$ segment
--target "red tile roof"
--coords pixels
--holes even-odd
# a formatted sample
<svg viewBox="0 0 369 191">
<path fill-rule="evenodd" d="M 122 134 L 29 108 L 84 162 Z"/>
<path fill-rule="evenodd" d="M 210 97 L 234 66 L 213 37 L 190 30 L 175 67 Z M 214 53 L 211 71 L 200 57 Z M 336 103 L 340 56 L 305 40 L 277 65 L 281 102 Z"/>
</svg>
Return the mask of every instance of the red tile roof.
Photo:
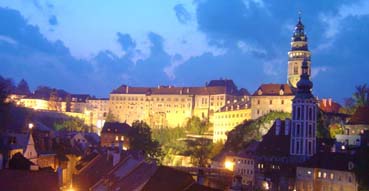
<svg viewBox="0 0 369 191">
<path fill-rule="evenodd" d="M 232 80 L 212 80 L 207 86 L 203 87 L 181 87 L 169 86 L 147 87 L 131 87 L 126 85 L 122 85 L 116 89 L 115 89 L 110 93 L 115 94 L 131 94 L 164 95 L 206 95 L 211 94 L 209 95 L 220 94 L 230 94 L 234 95 L 237 94 L 246 95 L 250 95 L 246 89 L 242 89 L 238 90 Z"/>
<path fill-rule="evenodd" d="M 333 99 L 321 99 L 318 104 L 319 108 L 323 111 L 329 113 L 339 113 L 339 111 L 341 107 L 341 105 L 333 101 L 331 100 Z"/>
<path fill-rule="evenodd" d="M 293 91 L 289 85 L 287 84 L 263 84 L 254 92 L 253 96 L 280 96 L 280 90 L 283 90 L 283 95 L 287 96 L 291 95 L 289 96 L 295 95 Z M 261 95 L 259 95 L 259 90 L 261 90 Z"/>
<path fill-rule="evenodd" d="M 357 109 L 354 114 L 349 121 L 349 124 L 356 125 L 356 124 L 365 125 L 369 125 L 369 106 L 363 106 L 365 107 L 361 107 L 357 108 Z"/>
<path fill-rule="evenodd" d="M 4 169 L 0 171 L 0 189 L 6 191 L 16 191 L 20 190 L 35 191 L 54 191 L 59 190 L 58 185 L 58 178 L 57 174 L 53 172 L 43 171 L 16 170 Z"/>
</svg>

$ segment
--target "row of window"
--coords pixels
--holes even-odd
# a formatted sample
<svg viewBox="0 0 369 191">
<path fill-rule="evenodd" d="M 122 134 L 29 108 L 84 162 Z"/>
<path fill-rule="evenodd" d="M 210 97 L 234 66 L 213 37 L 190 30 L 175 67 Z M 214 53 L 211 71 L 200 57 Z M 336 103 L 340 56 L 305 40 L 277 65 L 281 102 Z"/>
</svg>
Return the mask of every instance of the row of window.
<svg viewBox="0 0 369 191">
<path fill-rule="evenodd" d="M 215 118 L 216 119 L 236 118 L 241 118 L 239 117 L 243 118 L 247 117 L 247 113 L 238 113 L 236 114 L 226 114 L 216 115 Z"/>
<path fill-rule="evenodd" d="M 273 100 L 269 100 L 269 105 L 273 105 L 274 104 L 272 103 L 277 104 L 276 102 L 278 101 L 274 101 L 273 103 Z M 285 100 L 281 99 L 283 100 L 280 100 L 280 104 L 283 105 L 285 104 Z M 260 105 L 261 104 L 261 100 L 257 100 L 257 104 Z"/>
<path fill-rule="evenodd" d="M 116 96 L 112 96 L 111 99 L 113 101 L 144 101 L 179 101 L 183 102 L 187 100 L 188 101 L 192 101 L 192 99 L 190 98 L 184 99 L 186 98 L 165 98 L 149 98 L 139 97 L 141 98 L 136 97 L 132 97 Z"/>
</svg>

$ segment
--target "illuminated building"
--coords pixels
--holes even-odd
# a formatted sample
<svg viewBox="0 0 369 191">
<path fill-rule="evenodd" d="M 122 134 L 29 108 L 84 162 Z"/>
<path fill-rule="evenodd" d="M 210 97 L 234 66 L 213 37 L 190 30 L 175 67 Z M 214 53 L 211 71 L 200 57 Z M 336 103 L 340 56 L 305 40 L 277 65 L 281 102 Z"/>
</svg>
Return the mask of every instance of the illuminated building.
<svg viewBox="0 0 369 191">
<path fill-rule="evenodd" d="M 128 150 L 130 147 L 130 141 L 132 133 L 132 127 L 125 123 L 111 122 L 106 122 L 101 132 L 101 136 L 100 143 L 102 147 L 117 147 L 122 150 Z"/>
<path fill-rule="evenodd" d="M 279 111 L 284 112 L 291 113 L 292 109 L 292 100 L 295 94 L 288 84 L 262 84 L 254 93 L 251 98 L 252 113 L 251 115 L 252 119 L 256 119 L 262 116 L 267 114 L 272 111 Z"/>
<path fill-rule="evenodd" d="M 313 156 L 316 152 L 316 138 L 317 116 L 317 102 L 315 98 L 311 92 L 313 85 L 309 78 L 309 73 L 308 64 L 307 60 L 304 60 L 302 66 L 302 72 L 300 80 L 297 84 L 297 92 L 292 105 L 293 109 L 292 118 L 292 128 L 290 150 L 290 154 L 294 156 L 300 157 L 304 160 L 309 157 Z"/>
<path fill-rule="evenodd" d="M 314 156 L 303 164 L 298 166 L 296 170 L 296 190 L 303 191 L 316 191 L 333 190 L 356 191 L 358 190 L 358 185 L 354 171 L 354 160 L 353 156 L 345 153 L 319 153 Z"/>
<path fill-rule="evenodd" d="M 204 87 L 177 87 L 169 86 L 147 87 L 132 87 L 123 85 L 112 91 L 110 98 L 109 109 L 119 122 L 126 122 L 129 124 L 136 120 L 142 120 L 146 122 L 152 127 L 156 128 L 165 127 L 172 127 L 183 126 L 188 118 L 195 116 L 212 121 L 213 114 L 227 103 L 227 101 L 242 97 L 248 97 L 247 91 L 243 89 L 238 90 L 232 80 L 213 80 Z"/>
<path fill-rule="evenodd" d="M 251 112 L 250 105 L 249 101 L 245 101 L 243 98 L 241 101 L 234 100 L 233 104 L 230 102 L 226 105 L 216 112 L 214 113 L 213 122 L 213 142 L 219 142 L 219 141 L 224 143 L 227 139 L 227 133 L 232 130 L 238 125 L 243 123 L 246 120 L 250 120 L 251 118 Z"/>
<path fill-rule="evenodd" d="M 47 110 L 49 109 L 49 105 L 48 100 L 41 99 L 35 98 L 24 98 L 20 99 L 20 105 L 27 108 L 31 108 L 37 110 Z"/>
<path fill-rule="evenodd" d="M 287 81 L 289 85 L 293 88 L 297 88 L 297 83 L 300 79 L 300 75 L 303 73 L 301 69 L 302 65 L 302 63 L 305 59 L 307 62 L 307 67 L 308 65 L 307 71 L 310 76 L 311 72 L 311 64 L 310 60 L 311 58 L 311 54 L 309 50 L 308 49 L 308 41 L 307 43 L 308 38 L 304 31 L 304 26 L 301 21 L 301 17 L 299 15 L 299 19 L 292 36 L 291 46 L 291 50 L 288 53 L 289 58 L 288 63 L 288 79 Z"/>
</svg>

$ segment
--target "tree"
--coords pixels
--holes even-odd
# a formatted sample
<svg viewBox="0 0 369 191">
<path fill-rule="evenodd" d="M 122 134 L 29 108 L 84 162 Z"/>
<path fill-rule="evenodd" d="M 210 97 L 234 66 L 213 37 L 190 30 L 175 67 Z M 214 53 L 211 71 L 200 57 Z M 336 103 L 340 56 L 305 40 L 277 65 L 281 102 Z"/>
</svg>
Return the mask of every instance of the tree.
<svg viewBox="0 0 369 191">
<path fill-rule="evenodd" d="M 353 93 L 352 98 L 346 98 L 344 103 L 344 107 L 342 108 L 340 112 L 351 115 L 354 114 L 354 113 L 358 107 L 367 106 L 369 106 L 369 87 L 367 87 L 367 84 L 362 84 L 364 85 L 360 85 L 356 86 L 356 92 Z"/>
<path fill-rule="evenodd" d="M 280 119 L 283 120 L 287 118 L 291 118 L 291 114 L 290 113 L 280 112 L 271 112 L 267 114 L 263 116 L 262 116 L 255 120 L 244 121 L 243 123 L 236 126 L 232 131 L 228 132 L 227 136 L 227 140 L 225 144 L 225 148 L 232 151 L 237 152 L 242 149 L 246 145 L 253 140 L 260 140 L 263 134 L 264 134 L 268 131 L 272 124 L 276 119 Z"/>
<path fill-rule="evenodd" d="M 187 139 L 186 141 L 187 149 L 185 152 L 185 154 L 191 156 L 191 158 L 192 164 L 193 164 L 200 167 L 206 167 L 208 163 L 208 160 L 210 157 L 211 152 L 212 148 L 211 140 L 206 138 L 201 137 L 199 138 L 191 139 Z"/>
<path fill-rule="evenodd" d="M 330 136 L 331 138 L 335 138 L 337 134 L 343 134 L 344 132 L 342 125 L 338 123 L 333 123 L 329 125 L 329 130 Z"/>
<path fill-rule="evenodd" d="M 148 125 L 148 124 L 143 121 L 134 121 L 132 125 L 132 130 L 130 146 L 132 150 L 141 151 L 143 152 L 146 160 L 148 161 L 152 161 L 161 162 L 163 154 L 160 145 L 158 141 L 152 139 L 152 136 L 151 129 Z"/>
<path fill-rule="evenodd" d="M 117 122 L 118 121 L 116 117 L 116 115 L 115 117 L 109 109 L 109 112 L 107 113 L 105 121 L 108 122 Z"/>
<path fill-rule="evenodd" d="M 16 88 L 16 93 L 19 94 L 23 95 L 27 95 L 31 94 L 28 84 L 23 78 L 18 84 Z"/>
<path fill-rule="evenodd" d="M 196 116 L 192 116 L 186 123 L 185 128 L 188 132 L 193 134 L 202 135 L 206 132 L 207 132 L 209 128 L 212 125 L 206 119 L 202 120 L 198 117 Z"/>
<path fill-rule="evenodd" d="M 60 122 L 58 122 L 54 123 L 54 129 L 59 131 L 59 130 L 76 131 L 82 131 L 87 129 L 88 128 L 84 123 L 82 119 L 76 118 L 71 118 L 71 119 Z"/>
<path fill-rule="evenodd" d="M 356 107 L 367 106 L 369 106 L 369 87 L 368 89 L 367 84 L 362 84 L 364 85 L 360 85 L 356 86 L 356 91 L 353 95 L 353 99 L 354 99 L 356 103 Z"/>
</svg>

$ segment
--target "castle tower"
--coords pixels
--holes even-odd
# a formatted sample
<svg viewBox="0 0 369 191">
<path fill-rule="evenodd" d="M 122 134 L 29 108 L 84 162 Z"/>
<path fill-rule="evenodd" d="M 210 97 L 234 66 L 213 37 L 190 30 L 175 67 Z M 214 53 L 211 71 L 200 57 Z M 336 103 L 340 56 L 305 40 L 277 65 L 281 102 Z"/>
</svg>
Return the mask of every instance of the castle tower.
<svg viewBox="0 0 369 191">
<path fill-rule="evenodd" d="M 316 137 L 317 115 L 317 109 L 316 100 L 311 92 L 313 85 L 309 78 L 309 63 L 307 59 L 303 59 L 301 70 L 302 72 L 299 82 L 297 84 L 297 91 L 294 99 L 292 105 L 292 124 L 290 144 L 290 155 L 299 157 L 304 160 L 312 156 L 316 153 Z"/>
<path fill-rule="evenodd" d="M 302 23 L 301 19 L 301 15 L 299 13 L 299 19 L 291 39 L 291 49 L 288 53 L 288 74 L 287 81 L 290 86 L 294 88 L 297 88 L 297 83 L 300 79 L 300 75 L 302 74 L 302 70 L 301 69 L 303 60 L 306 59 L 308 64 L 308 73 L 310 76 L 311 72 L 311 61 L 310 63 L 311 54 L 309 50 L 308 49 L 308 43 L 307 41 L 308 39 L 304 31 L 304 26 Z"/>
</svg>

